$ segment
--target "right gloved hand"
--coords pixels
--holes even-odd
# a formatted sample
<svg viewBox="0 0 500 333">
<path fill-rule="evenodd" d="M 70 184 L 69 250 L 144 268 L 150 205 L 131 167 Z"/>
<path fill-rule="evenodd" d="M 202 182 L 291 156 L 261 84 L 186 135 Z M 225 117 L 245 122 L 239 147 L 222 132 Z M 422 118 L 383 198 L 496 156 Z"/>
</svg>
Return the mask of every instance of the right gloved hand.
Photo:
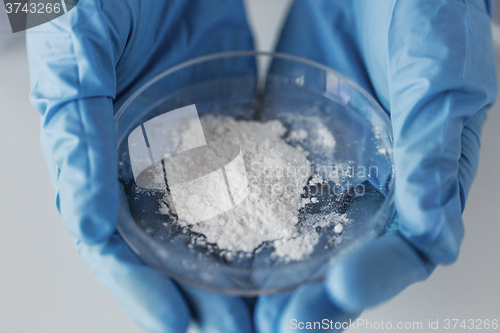
<svg viewBox="0 0 500 333">
<path fill-rule="evenodd" d="M 164 275 L 138 258 L 115 230 L 118 214 L 119 201 L 116 145 L 113 119 L 114 111 L 140 86 L 161 72 L 183 61 L 205 54 L 231 50 L 253 50 L 253 43 L 241 0 L 192 0 L 154 1 L 119 0 L 84 0 L 66 14 L 50 22 L 29 30 L 27 36 L 31 81 L 31 102 L 42 116 L 42 144 L 53 185 L 57 193 L 56 204 L 62 218 L 74 239 L 79 253 L 102 285 L 111 291 L 129 315 L 144 328 L 152 332 L 181 332 L 186 330 L 191 314 L 203 329 L 233 332 L 246 332 L 252 329 L 250 311 L 243 299 L 213 294 L 186 287 L 181 288 Z"/>
<path fill-rule="evenodd" d="M 438 264 L 449 264 L 457 258 L 463 231 L 461 214 L 477 168 L 481 127 L 486 117 L 486 110 L 494 103 L 497 92 L 495 64 L 488 12 L 489 1 L 480 0 L 460 1 L 434 0 L 387 0 L 367 1 L 295 0 L 278 45 L 278 51 L 309 58 L 335 69 L 356 82 L 375 96 L 390 115 L 394 134 L 395 202 L 397 214 L 385 234 L 341 257 L 332 268 L 324 283 L 304 286 L 289 295 L 260 297 L 255 310 L 258 326 L 261 332 L 294 332 L 290 319 L 305 322 L 320 322 L 325 318 L 340 323 L 353 319 L 364 309 L 388 300 L 410 285 L 427 278 Z"/>
</svg>

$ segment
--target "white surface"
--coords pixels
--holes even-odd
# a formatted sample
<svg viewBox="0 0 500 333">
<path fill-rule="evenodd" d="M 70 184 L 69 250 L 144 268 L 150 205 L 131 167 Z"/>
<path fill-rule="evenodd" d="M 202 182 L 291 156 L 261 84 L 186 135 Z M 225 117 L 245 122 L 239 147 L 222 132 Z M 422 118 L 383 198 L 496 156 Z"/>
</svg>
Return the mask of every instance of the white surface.
<svg viewBox="0 0 500 333">
<path fill-rule="evenodd" d="M 28 102 L 29 87 L 27 61 L 21 38 L 15 38 L 0 24 L 0 163 L 0 314 L 0 332 L 13 333 L 61 332 L 134 333 L 144 332 L 133 323 L 119 307 L 112 295 L 99 285 L 78 256 L 70 238 L 54 207 L 54 196 L 40 149 L 39 136 L 39 117 Z M 498 103 L 490 112 L 482 137 L 483 144 L 478 175 L 472 189 L 464 216 L 466 235 L 458 262 L 448 267 L 441 267 L 425 282 L 414 285 L 392 300 L 374 309 L 366 311 L 361 318 L 374 322 L 423 321 L 439 319 L 440 323 L 447 318 L 473 319 L 500 318 L 500 264 L 498 260 L 500 227 L 500 178 L 498 174 L 500 159 L 498 144 L 500 140 L 500 106 Z M 258 34 L 257 45 L 266 50 L 273 49 L 275 32 L 290 0 L 248 0 L 249 11 Z M 5 13 L 0 4 L 0 23 Z M 500 60 L 497 56 L 497 65 L 500 69 Z M 500 56 L 500 46 L 496 52 Z"/>
</svg>

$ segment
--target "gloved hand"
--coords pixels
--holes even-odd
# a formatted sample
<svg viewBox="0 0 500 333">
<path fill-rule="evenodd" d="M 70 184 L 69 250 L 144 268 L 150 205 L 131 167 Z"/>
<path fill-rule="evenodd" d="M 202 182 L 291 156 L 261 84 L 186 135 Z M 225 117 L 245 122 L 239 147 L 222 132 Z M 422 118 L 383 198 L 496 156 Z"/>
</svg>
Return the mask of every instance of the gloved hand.
<svg viewBox="0 0 500 333">
<path fill-rule="evenodd" d="M 277 50 L 305 56 L 324 63 L 349 76 L 375 95 L 390 114 L 394 124 L 398 219 L 383 237 L 347 256 L 334 267 L 326 283 L 304 286 L 296 292 L 259 298 L 255 307 L 245 299 L 216 295 L 177 285 L 136 257 L 115 231 L 118 201 L 113 111 L 139 86 L 166 68 L 197 55 L 231 49 L 252 49 L 252 43 L 240 2 L 222 1 L 226 6 L 193 1 L 173 1 L 166 4 L 145 5 L 134 1 L 108 1 L 90 0 L 80 4 L 67 15 L 30 31 L 28 41 L 32 81 L 32 102 L 43 116 L 42 140 L 53 183 L 58 193 L 57 206 L 76 242 L 79 252 L 102 284 L 112 291 L 125 309 L 138 323 L 152 332 L 181 331 L 186 328 L 190 311 L 203 328 L 232 332 L 251 331 L 253 310 L 255 326 L 261 332 L 287 331 L 291 317 L 303 322 L 327 318 L 338 321 L 354 317 L 364 308 L 389 298 L 411 283 L 425 278 L 436 264 L 450 262 L 455 258 L 462 233 L 460 215 L 477 164 L 478 138 L 486 107 L 493 102 L 496 90 L 489 23 L 482 1 L 466 5 L 458 3 L 441 4 L 424 1 L 356 2 L 296 1 Z M 39 31 L 51 32 L 40 36 Z"/>
<path fill-rule="evenodd" d="M 243 299 L 204 292 L 194 288 L 180 287 L 137 257 L 115 231 L 119 202 L 116 143 L 113 119 L 114 113 L 130 94 L 156 75 L 181 62 L 205 54 L 231 50 L 253 50 L 253 42 L 241 1 L 229 0 L 182 0 L 160 1 L 110 0 L 84 0 L 73 9 L 57 19 L 28 31 L 27 42 L 30 65 L 32 103 L 42 116 L 42 146 L 47 159 L 52 182 L 57 192 L 56 203 L 61 216 L 74 239 L 79 253 L 100 282 L 112 292 L 129 315 L 150 332 L 182 332 L 186 330 L 190 317 L 194 317 L 204 330 L 216 329 L 225 332 L 249 332 L 252 328 L 250 311 Z"/>
<path fill-rule="evenodd" d="M 486 115 L 486 110 L 495 100 L 497 91 L 489 12 L 491 4 L 482 0 L 459 1 L 437 0 L 391 0 L 367 1 L 295 0 L 276 51 L 293 54 L 317 61 L 333 68 L 355 81 L 376 97 L 391 117 L 394 137 L 395 193 L 397 216 L 383 236 L 345 256 L 332 268 L 324 284 L 305 285 L 294 293 L 259 298 L 255 310 L 256 325 L 260 332 L 290 332 L 290 319 L 306 322 L 320 321 L 324 318 L 341 322 L 357 316 L 364 308 L 375 305 L 392 297 L 411 284 L 427 278 L 437 264 L 451 264 L 457 257 L 463 234 L 461 215 L 477 167 L 480 131 Z"/>
</svg>

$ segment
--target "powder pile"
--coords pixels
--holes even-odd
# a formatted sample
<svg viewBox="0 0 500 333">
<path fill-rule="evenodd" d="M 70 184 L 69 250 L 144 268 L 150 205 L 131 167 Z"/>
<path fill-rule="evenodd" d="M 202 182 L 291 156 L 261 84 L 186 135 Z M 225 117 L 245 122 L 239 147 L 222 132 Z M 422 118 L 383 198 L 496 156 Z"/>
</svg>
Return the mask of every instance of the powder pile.
<svg viewBox="0 0 500 333">
<path fill-rule="evenodd" d="M 299 210 L 308 204 L 317 202 L 316 198 L 300 198 L 311 177 L 311 166 L 303 149 L 289 145 L 283 138 L 286 128 L 277 120 L 264 123 L 253 121 L 237 121 L 229 117 L 204 116 L 201 121 L 206 140 L 209 145 L 216 144 L 221 147 L 231 143 L 240 147 L 243 158 L 248 182 L 248 194 L 244 200 L 229 211 L 195 224 L 186 223 L 179 218 L 176 223 L 206 237 L 205 242 L 215 244 L 227 253 L 238 251 L 251 252 L 257 249 L 263 242 L 273 241 L 275 250 L 273 255 L 288 260 L 300 260 L 312 253 L 319 238 L 315 228 L 322 227 L 334 220 L 337 226 L 336 230 L 341 231 L 341 224 L 346 221 L 345 216 L 332 213 L 328 218 L 310 222 L 307 230 L 297 227 Z M 296 139 L 306 139 L 307 132 L 290 133 Z M 330 147 L 336 144 L 330 134 L 326 143 Z M 224 154 L 223 150 L 212 150 L 211 154 Z M 170 202 L 167 194 L 164 202 Z M 164 212 L 169 209 L 163 205 Z M 189 140 L 188 136 L 183 140 Z"/>
</svg>

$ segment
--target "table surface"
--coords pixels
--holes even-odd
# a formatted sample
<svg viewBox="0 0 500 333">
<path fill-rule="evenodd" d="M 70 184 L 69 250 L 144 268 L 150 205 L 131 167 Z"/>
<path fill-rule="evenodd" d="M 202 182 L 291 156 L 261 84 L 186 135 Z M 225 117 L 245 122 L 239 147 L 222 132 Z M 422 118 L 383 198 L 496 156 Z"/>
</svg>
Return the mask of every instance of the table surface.
<svg viewBox="0 0 500 333">
<path fill-rule="evenodd" d="M 123 333 L 144 332 L 121 309 L 110 293 L 100 286 L 74 250 L 74 245 L 56 211 L 53 191 L 49 181 L 46 165 L 40 149 L 39 134 L 40 118 L 29 103 L 29 78 L 23 34 L 12 35 L 4 24 L 0 24 L 0 148 L 2 154 L 0 165 L 0 217 L 0 332 L 65 332 L 118 332 Z M 390 301 L 364 312 L 360 318 L 372 322 L 423 322 L 425 328 L 429 321 L 452 319 L 500 319 L 500 263 L 497 256 L 500 249 L 498 238 L 500 234 L 500 178 L 498 174 L 500 166 L 499 144 L 500 140 L 500 102 L 490 110 L 482 135 L 482 148 L 478 173 L 470 194 L 464 217 L 466 234 L 459 259 L 451 266 L 439 267 L 427 281 L 415 284 Z M 250 0 L 246 3 L 250 20 L 255 33 L 258 49 L 272 50 L 280 23 L 290 0 Z M 500 70 L 500 27 L 496 42 L 497 66 Z M 0 15 L 5 14 L 1 4 Z"/>
</svg>

